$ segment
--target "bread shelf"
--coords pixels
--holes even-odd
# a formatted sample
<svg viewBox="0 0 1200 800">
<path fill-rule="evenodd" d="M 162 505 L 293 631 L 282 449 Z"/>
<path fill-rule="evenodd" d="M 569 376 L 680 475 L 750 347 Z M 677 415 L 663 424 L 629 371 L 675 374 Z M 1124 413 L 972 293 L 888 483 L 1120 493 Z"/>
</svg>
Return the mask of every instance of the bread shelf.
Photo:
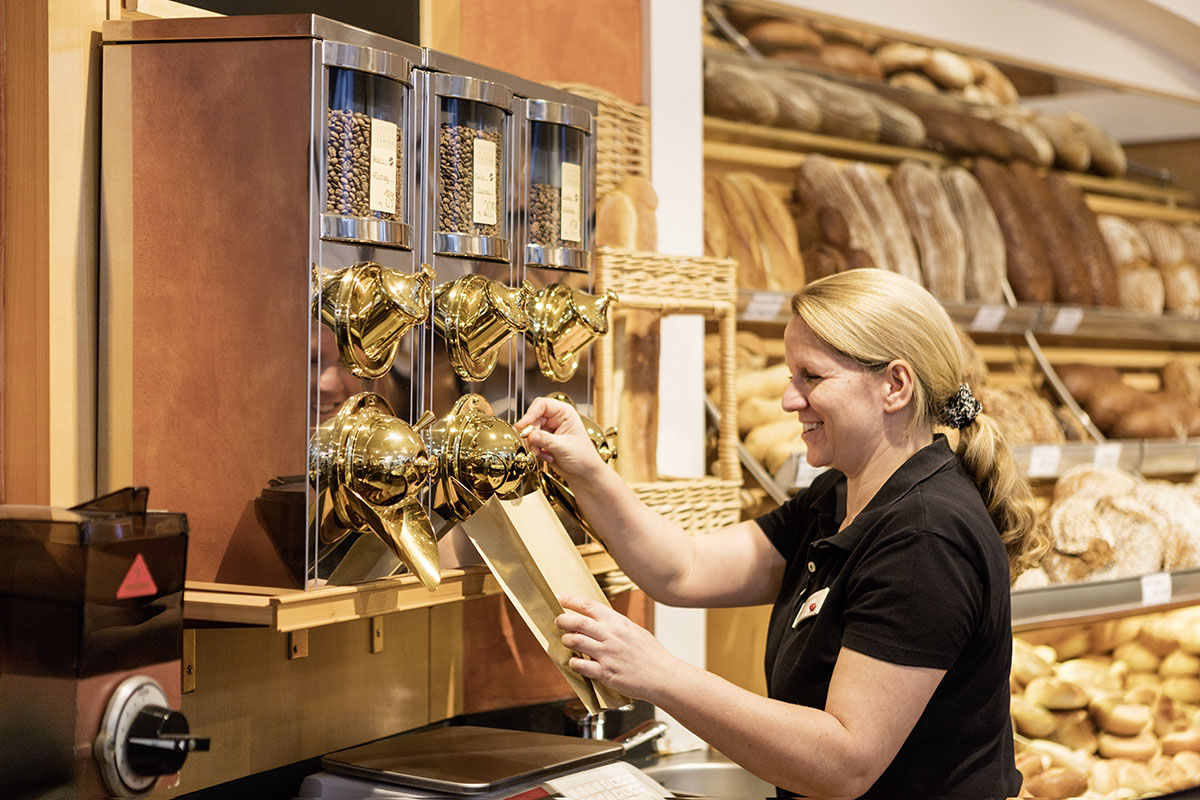
<svg viewBox="0 0 1200 800">
<path fill-rule="evenodd" d="M 1077 466 L 1114 467 L 1152 477 L 1188 474 L 1200 471 L 1200 439 L 1181 442 L 1146 440 L 1122 440 L 1099 443 L 1077 443 L 1042 445 L 1015 445 L 1012 449 L 1015 461 L 1026 476 L 1035 480 L 1054 480 Z M 809 485 L 825 469 L 809 467 L 802 452 L 789 457 L 774 474 L 774 484 L 781 491 L 790 494 Z"/>
<path fill-rule="evenodd" d="M 1056 585 L 1042 588 L 1013 591 L 1011 597 L 1013 631 L 1017 633 L 1042 627 L 1056 627 L 1065 624 L 1079 624 L 1200 603 L 1200 569 L 1189 569 L 1125 579 Z"/>
<path fill-rule="evenodd" d="M 267 627 L 280 632 L 288 632 L 396 612 L 436 606 L 501 593 L 501 588 L 487 568 L 481 565 L 442 571 L 441 584 L 435 591 L 428 591 L 415 576 L 407 574 L 352 586 L 327 586 L 311 590 L 269 589 L 213 583 L 187 582 L 184 594 L 184 617 L 190 622 Z M 580 545 L 579 550 L 592 574 L 603 574 L 617 569 L 615 562 L 599 544 Z"/>
<path fill-rule="evenodd" d="M 1152 347 L 1156 349 L 1196 349 L 1200 340 L 1200 320 L 1173 315 L 1157 317 L 1121 312 L 1061 306 L 1001 305 L 966 303 L 945 305 L 953 320 L 970 333 L 1020 337 L 1027 331 L 1056 343 L 1084 342 L 1106 346 Z M 747 290 L 738 290 L 738 323 L 786 324 L 791 316 L 789 304 L 791 293 Z"/>
</svg>

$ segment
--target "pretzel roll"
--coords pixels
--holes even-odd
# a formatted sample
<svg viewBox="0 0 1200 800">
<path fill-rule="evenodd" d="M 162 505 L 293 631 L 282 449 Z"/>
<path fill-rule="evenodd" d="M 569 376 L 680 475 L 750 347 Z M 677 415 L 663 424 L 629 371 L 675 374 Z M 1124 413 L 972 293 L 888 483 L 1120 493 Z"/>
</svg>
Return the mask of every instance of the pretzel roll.
<svg viewBox="0 0 1200 800">
<path fill-rule="evenodd" d="M 1089 712 L 1097 724 L 1106 732 L 1122 736 L 1134 736 L 1149 730 L 1153 724 L 1154 717 L 1150 706 L 1125 702 L 1119 695 L 1100 696 L 1089 704 Z"/>
<path fill-rule="evenodd" d="M 1015 694 L 1010 697 L 1010 713 L 1016 730 L 1023 735 L 1038 738 L 1045 738 L 1055 731 L 1059 722 L 1049 710 L 1019 694 Z"/>
<path fill-rule="evenodd" d="M 1120 736 L 1104 732 L 1098 733 L 1098 753 L 1103 758 L 1126 758 L 1136 761 L 1147 762 L 1161 754 L 1161 746 L 1157 738 L 1151 733 L 1146 731 L 1134 736 Z"/>
<path fill-rule="evenodd" d="M 1159 674 L 1164 677 L 1185 676 L 1200 676 L 1200 656 L 1178 649 L 1165 656 L 1159 666 Z"/>
<path fill-rule="evenodd" d="M 1192 676 L 1172 676 L 1162 678 L 1162 690 L 1164 695 L 1180 702 L 1196 705 L 1200 704 L 1200 678 Z"/>
<path fill-rule="evenodd" d="M 1044 676 L 1040 676 L 1032 679 L 1026 688 L 1025 694 L 1026 698 L 1051 710 L 1070 710 L 1083 708 L 1088 705 L 1089 699 L 1084 689 L 1077 684 L 1056 678 Z"/>
<path fill-rule="evenodd" d="M 1067 767 L 1057 766 L 1043 771 L 1025 781 L 1022 788 L 1023 793 L 1027 792 L 1030 797 L 1049 800 L 1064 800 L 1081 794 L 1088 790 L 1088 778 L 1086 774 Z"/>
</svg>

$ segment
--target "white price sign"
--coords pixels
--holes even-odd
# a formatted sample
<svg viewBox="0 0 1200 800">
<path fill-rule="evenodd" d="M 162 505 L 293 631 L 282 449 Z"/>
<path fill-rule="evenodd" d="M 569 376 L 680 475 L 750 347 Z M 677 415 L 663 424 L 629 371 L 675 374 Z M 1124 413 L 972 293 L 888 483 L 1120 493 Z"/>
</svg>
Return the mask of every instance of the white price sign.
<svg viewBox="0 0 1200 800">
<path fill-rule="evenodd" d="M 999 329 L 1006 315 L 1007 310 L 1005 306 L 984 304 L 980 306 L 969 327 L 971 331 L 982 332 L 994 332 Z"/>
<path fill-rule="evenodd" d="M 1170 573 L 1159 572 L 1145 575 L 1141 577 L 1142 606 L 1162 605 L 1170 602 L 1172 595 L 1172 583 Z"/>
<path fill-rule="evenodd" d="M 1051 334 L 1069 336 L 1075 333 L 1083 319 L 1084 313 L 1082 309 L 1077 307 L 1063 307 L 1058 310 L 1050 327 Z"/>
<path fill-rule="evenodd" d="M 765 292 L 754 292 L 740 316 L 742 320 L 764 322 L 775 321 L 779 316 L 788 297 L 787 293 Z"/>
<path fill-rule="evenodd" d="M 1097 468 L 1118 468 L 1123 446 L 1118 442 L 1096 444 L 1093 459 L 1093 466 Z"/>
<path fill-rule="evenodd" d="M 1053 445 L 1041 445 L 1030 448 L 1030 461 L 1027 473 L 1030 478 L 1052 477 L 1057 474 L 1061 456 L 1061 448 Z"/>
</svg>

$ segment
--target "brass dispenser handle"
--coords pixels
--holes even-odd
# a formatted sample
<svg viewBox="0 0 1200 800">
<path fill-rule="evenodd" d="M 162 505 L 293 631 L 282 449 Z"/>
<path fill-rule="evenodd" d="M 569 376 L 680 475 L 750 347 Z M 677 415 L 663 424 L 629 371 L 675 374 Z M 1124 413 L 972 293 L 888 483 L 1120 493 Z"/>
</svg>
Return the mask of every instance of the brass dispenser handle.
<svg viewBox="0 0 1200 800">
<path fill-rule="evenodd" d="M 538 291 L 531 301 L 529 313 L 530 322 L 527 337 L 533 346 L 540 371 L 547 379 L 565 383 L 573 376 L 578 367 L 583 352 L 594 340 L 608 331 L 608 308 L 618 297 L 611 290 L 597 296 L 560 284 L 554 283 Z"/>
</svg>

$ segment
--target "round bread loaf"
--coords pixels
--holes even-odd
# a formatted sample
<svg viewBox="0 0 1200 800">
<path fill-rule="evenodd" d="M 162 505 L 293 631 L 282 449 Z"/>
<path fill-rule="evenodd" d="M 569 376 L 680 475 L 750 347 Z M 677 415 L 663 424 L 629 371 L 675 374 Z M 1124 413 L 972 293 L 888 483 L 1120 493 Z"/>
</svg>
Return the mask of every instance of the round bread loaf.
<svg viewBox="0 0 1200 800">
<path fill-rule="evenodd" d="M 1162 273 L 1144 261 L 1140 260 L 1128 263 L 1118 268 L 1118 295 L 1121 308 L 1152 316 L 1161 316 L 1165 307 L 1165 287 Z"/>
<path fill-rule="evenodd" d="M 1037 676 L 1030 681 L 1025 690 L 1025 698 L 1048 709 L 1058 711 L 1080 709 L 1088 706 L 1089 698 L 1084 689 L 1077 684 L 1054 677 L 1044 676 Z"/>
<path fill-rule="evenodd" d="M 781 50 L 799 50 L 818 51 L 825 42 L 814 28 L 802 21 L 769 18 L 756 21 L 747 26 L 743 32 L 746 37 L 754 47 L 764 54 L 769 55 Z"/>
</svg>

